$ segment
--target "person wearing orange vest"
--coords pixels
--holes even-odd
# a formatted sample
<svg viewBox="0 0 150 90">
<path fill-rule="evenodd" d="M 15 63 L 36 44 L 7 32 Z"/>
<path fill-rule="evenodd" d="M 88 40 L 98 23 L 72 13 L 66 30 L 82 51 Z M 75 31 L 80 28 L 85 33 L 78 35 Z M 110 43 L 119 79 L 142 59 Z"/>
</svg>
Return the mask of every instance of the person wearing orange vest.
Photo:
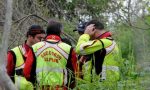
<svg viewBox="0 0 150 90">
<path fill-rule="evenodd" d="M 31 82 L 26 81 L 26 80 L 23 76 L 22 71 L 24 67 L 26 56 L 27 58 L 27 54 L 30 48 L 30 46 L 31 46 L 37 42 L 41 41 L 45 36 L 45 32 L 42 28 L 41 26 L 37 25 L 34 25 L 30 26 L 28 31 L 26 35 L 27 39 L 24 44 L 17 46 L 14 48 L 8 51 L 7 58 L 7 67 L 6 65 L 7 72 L 10 77 L 15 84 L 17 86 L 18 90 L 24 90 L 28 89 L 29 90 L 33 90 L 33 84 L 32 86 Z"/>
<path fill-rule="evenodd" d="M 36 77 L 36 79 L 37 89 L 44 90 L 66 90 L 70 88 L 74 88 L 75 86 L 75 75 L 77 71 L 77 56 L 75 52 L 70 45 L 61 41 L 61 37 L 60 36 L 62 32 L 63 34 L 63 27 L 61 23 L 57 21 L 51 20 L 48 24 L 46 34 L 47 34 L 46 39 L 46 40 L 35 44 L 35 45 L 32 46 L 33 51 L 29 51 L 28 56 L 30 57 L 27 57 L 25 66 L 23 71 L 25 76 L 27 80 L 30 80 L 32 78 Z M 33 73 L 35 74 L 32 74 Z"/>
<path fill-rule="evenodd" d="M 119 49 L 116 43 L 111 36 L 111 33 L 104 30 L 104 26 L 100 21 L 96 20 L 90 20 L 86 25 L 86 27 L 84 33 L 80 37 L 77 44 L 76 49 L 77 54 L 85 56 L 80 59 L 81 60 L 80 62 L 84 64 L 82 66 L 83 78 L 86 82 L 87 81 L 94 83 L 99 82 L 105 83 L 107 82 L 106 86 L 108 86 L 110 83 L 110 86 L 112 86 L 117 83 L 117 82 L 120 78 L 120 68 L 122 64 L 122 60 L 121 56 L 119 52 Z"/>
</svg>

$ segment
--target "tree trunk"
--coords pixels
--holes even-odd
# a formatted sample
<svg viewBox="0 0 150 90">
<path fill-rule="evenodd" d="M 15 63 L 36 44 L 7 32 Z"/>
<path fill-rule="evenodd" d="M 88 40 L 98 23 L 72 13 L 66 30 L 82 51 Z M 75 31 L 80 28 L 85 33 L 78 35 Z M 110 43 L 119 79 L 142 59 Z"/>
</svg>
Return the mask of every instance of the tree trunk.
<svg viewBox="0 0 150 90">
<path fill-rule="evenodd" d="M 4 89 L 5 90 L 16 90 L 16 88 L 9 77 L 6 72 L 6 67 L 5 69 L 6 65 L 7 57 L 6 58 L 7 54 L 8 42 L 11 26 L 12 20 L 12 8 L 13 8 L 12 6 L 13 0 L 7 0 L 6 4 L 6 8 L 5 21 L 3 34 L 2 38 L 2 42 L 0 50 L 0 60 L 1 58 L 0 63 L 0 85 L 2 85 Z M 0 88 L 1 90 L 1 86 Z"/>
</svg>

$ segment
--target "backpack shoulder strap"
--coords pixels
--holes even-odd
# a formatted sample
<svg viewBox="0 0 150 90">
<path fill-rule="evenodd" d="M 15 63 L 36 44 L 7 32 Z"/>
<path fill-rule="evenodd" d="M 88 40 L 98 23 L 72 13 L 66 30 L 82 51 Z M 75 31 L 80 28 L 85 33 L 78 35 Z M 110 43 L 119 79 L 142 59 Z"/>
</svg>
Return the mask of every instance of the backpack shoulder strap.
<svg viewBox="0 0 150 90">
<path fill-rule="evenodd" d="M 104 44 L 102 40 L 98 40 L 102 43 L 102 47 L 104 48 Z"/>
<path fill-rule="evenodd" d="M 103 64 L 106 53 L 106 49 L 104 48 L 104 42 L 103 44 L 102 40 L 99 41 L 102 43 L 102 47 L 103 47 L 102 49 L 97 51 L 94 53 L 95 59 L 95 64 L 94 62 L 95 66 L 95 71 L 98 76 L 102 71 L 102 64 Z"/>
</svg>

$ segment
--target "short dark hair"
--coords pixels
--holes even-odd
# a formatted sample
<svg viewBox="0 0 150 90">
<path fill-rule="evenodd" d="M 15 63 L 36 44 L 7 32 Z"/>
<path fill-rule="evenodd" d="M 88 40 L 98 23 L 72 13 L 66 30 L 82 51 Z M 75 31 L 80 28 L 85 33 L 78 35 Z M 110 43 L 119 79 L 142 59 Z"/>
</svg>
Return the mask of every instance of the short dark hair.
<svg viewBox="0 0 150 90">
<path fill-rule="evenodd" d="M 45 30 L 39 25 L 33 24 L 35 25 L 31 25 L 28 30 L 26 36 L 27 38 L 28 36 L 29 35 L 30 35 L 34 37 L 36 34 L 45 34 Z"/>
<path fill-rule="evenodd" d="M 89 21 L 86 25 L 87 26 L 91 24 L 94 24 L 95 28 L 100 30 L 104 29 L 104 27 L 103 23 L 97 20 L 93 20 Z"/>
<path fill-rule="evenodd" d="M 60 36 L 62 28 L 63 28 L 62 24 L 60 22 L 52 20 L 50 20 L 48 24 L 47 29 L 46 31 L 47 35 L 51 35 L 52 34 Z"/>
</svg>

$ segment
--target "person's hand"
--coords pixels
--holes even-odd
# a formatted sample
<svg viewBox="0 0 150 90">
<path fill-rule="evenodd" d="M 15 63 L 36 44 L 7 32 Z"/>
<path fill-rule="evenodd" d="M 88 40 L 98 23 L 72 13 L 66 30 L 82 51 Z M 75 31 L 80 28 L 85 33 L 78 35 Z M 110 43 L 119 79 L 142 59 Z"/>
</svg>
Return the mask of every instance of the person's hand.
<svg viewBox="0 0 150 90">
<path fill-rule="evenodd" d="M 87 26 L 84 32 L 84 34 L 89 34 L 91 38 L 93 36 L 95 32 L 95 28 L 94 24 L 91 24 Z"/>
</svg>

